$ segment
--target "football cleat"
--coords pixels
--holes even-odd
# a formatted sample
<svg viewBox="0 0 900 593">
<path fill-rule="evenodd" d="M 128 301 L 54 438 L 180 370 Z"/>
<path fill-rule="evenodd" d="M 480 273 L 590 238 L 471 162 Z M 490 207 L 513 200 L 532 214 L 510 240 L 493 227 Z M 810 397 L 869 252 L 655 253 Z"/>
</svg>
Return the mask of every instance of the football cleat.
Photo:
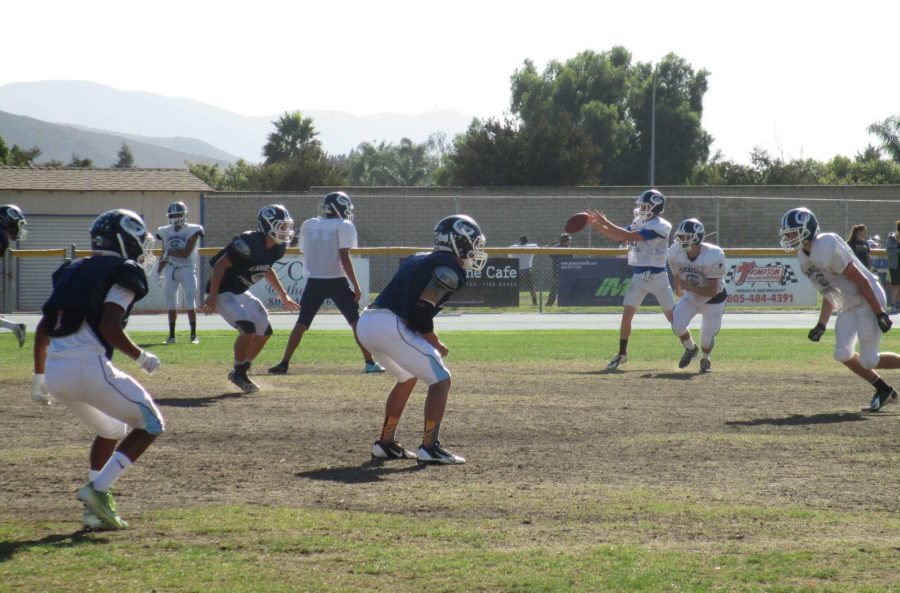
<svg viewBox="0 0 900 593">
<path fill-rule="evenodd" d="M 709 359 L 700 359 L 700 374 L 706 374 L 711 373 L 711 363 Z"/>
<path fill-rule="evenodd" d="M 454 454 L 448 451 L 441 446 L 440 442 L 435 442 L 433 446 L 427 447 L 423 445 L 419 448 L 416 456 L 418 461 L 422 463 L 438 464 L 449 465 L 462 464 L 466 463 L 466 459 L 460 456 Z"/>
<path fill-rule="evenodd" d="M 85 531 L 107 531 L 114 529 L 108 525 L 93 511 L 88 506 L 84 506 L 82 520 L 82 526 Z"/>
<path fill-rule="evenodd" d="M 373 445 L 371 454 L 373 459 L 385 459 L 389 460 L 402 459 L 416 459 L 417 455 L 411 451 L 406 449 L 396 441 L 376 441 Z"/>
<path fill-rule="evenodd" d="M 365 362 L 364 373 L 383 373 L 387 370 L 376 362 Z"/>
<path fill-rule="evenodd" d="M 115 502 L 110 492 L 101 492 L 94 489 L 92 483 L 88 482 L 79 489 L 76 496 L 89 509 L 110 529 L 126 529 L 129 525 L 117 514 Z"/>
<path fill-rule="evenodd" d="M 14 333 L 17 339 L 20 348 L 24 346 L 26 339 L 26 325 L 20 323 L 15 327 Z"/>
<path fill-rule="evenodd" d="M 190 341 L 191 344 L 200 344 L 199 339 L 196 335 L 192 335 Z"/>
<path fill-rule="evenodd" d="M 176 337 L 174 336 L 169 336 L 165 341 L 165 345 L 169 345 L 177 343 L 176 342 Z"/>
<path fill-rule="evenodd" d="M 888 393 L 876 393 L 873 398 L 868 408 L 861 408 L 866 411 L 876 412 L 880 410 L 889 403 L 895 403 L 898 398 L 898 394 L 895 389 L 891 389 Z"/>
<path fill-rule="evenodd" d="M 233 370 L 228 373 L 228 379 L 239 388 L 240 388 L 242 392 L 246 394 L 255 393 L 259 391 L 260 387 L 245 375 L 239 374 Z"/>
<path fill-rule="evenodd" d="M 623 364 L 627 362 L 627 355 L 618 354 L 609 362 L 606 368 L 609 371 L 616 370 L 619 366 L 619 365 Z"/>
<path fill-rule="evenodd" d="M 691 362 L 698 355 L 700 350 L 699 346 L 695 345 L 693 349 L 685 349 L 680 359 L 678 366 L 679 369 L 683 369 L 687 367 Z"/>
<path fill-rule="evenodd" d="M 288 370 L 288 363 L 283 361 L 268 369 L 268 373 L 273 374 L 281 374 L 279 375 L 287 374 Z"/>
</svg>

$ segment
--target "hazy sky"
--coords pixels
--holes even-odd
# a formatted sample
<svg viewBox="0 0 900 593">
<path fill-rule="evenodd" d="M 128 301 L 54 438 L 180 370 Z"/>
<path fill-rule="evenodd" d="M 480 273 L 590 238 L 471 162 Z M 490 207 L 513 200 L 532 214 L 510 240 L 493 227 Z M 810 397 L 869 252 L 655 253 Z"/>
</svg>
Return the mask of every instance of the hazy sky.
<svg viewBox="0 0 900 593">
<path fill-rule="evenodd" d="M 900 51 L 897 46 L 900 5 L 896 0 L 842 2 L 778 1 L 585 1 L 503 2 L 460 0 L 454 2 L 343 0 L 329 2 L 200 0 L 108 1 L 63 2 L 8 2 L 2 7 L 4 60 L 0 69 L 0 84 L 56 79 L 93 81 L 118 88 L 190 98 L 248 115 L 267 115 L 295 109 L 346 111 L 362 115 L 382 112 L 413 113 L 445 108 L 478 117 L 498 116 L 509 108 L 509 77 L 529 58 L 542 70 L 550 59 L 565 61 L 583 50 L 605 51 L 618 44 L 631 51 L 636 61 L 656 61 L 671 51 L 711 73 L 702 124 L 715 138 L 714 148 L 743 163 L 754 145 L 783 156 L 827 159 L 837 154 L 853 155 L 875 141 L 865 130 L 869 124 L 900 112 Z"/>
</svg>

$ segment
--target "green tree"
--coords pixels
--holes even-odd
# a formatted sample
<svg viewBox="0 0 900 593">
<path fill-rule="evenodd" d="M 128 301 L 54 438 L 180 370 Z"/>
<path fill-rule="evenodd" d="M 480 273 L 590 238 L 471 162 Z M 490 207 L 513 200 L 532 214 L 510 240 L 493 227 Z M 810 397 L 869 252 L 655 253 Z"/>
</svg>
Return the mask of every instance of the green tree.
<svg viewBox="0 0 900 593">
<path fill-rule="evenodd" d="M 377 145 L 366 142 L 362 143 L 348 155 L 347 164 L 351 185 L 388 186 L 412 186 L 428 184 L 439 163 L 433 152 L 433 145 L 429 142 L 418 144 L 407 138 L 403 138 L 397 146 L 383 141 Z"/>
<path fill-rule="evenodd" d="M 8 156 L 10 151 L 1 135 L 0 137 L 0 165 L 6 165 Z"/>
<path fill-rule="evenodd" d="M 27 149 L 23 149 L 16 144 L 14 144 L 6 158 L 7 164 L 9 166 L 31 166 L 36 158 L 37 158 L 42 154 L 42 150 L 35 146 Z"/>
<path fill-rule="evenodd" d="M 875 135 L 881 142 L 881 149 L 885 151 L 895 162 L 900 163 L 900 116 L 895 115 L 889 117 L 882 121 L 871 124 L 867 129 L 869 133 Z"/>
<path fill-rule="evenodd" d="M 118 160 L 113 166 L 113 168 L 133 168 L 135 165 L 134 157 L 128 144 L 123 141 L 117 155 Z"/>
<path fill-rule="evenodd" d="M 74 168 L 92 168 L 93 164 L 92 159 L 88 158 L 80 158 L 78 154 L 73 153 L 72 158 L 68 166 Z"/>
<path fill-rule="evenodd" d="M 266 158 L 265 163 L 269 164 L 286 161 L 298 156 L 304 149 L 319 146 L 319 141 L 315 138 L 319 133 L 315 131 L 312 119 L 303 117 L 300 111 L 286 112 L 276 121 L 272 122 L 276 130 L 269 134 L 268 139 L 262 150 Z"/>
</svg>

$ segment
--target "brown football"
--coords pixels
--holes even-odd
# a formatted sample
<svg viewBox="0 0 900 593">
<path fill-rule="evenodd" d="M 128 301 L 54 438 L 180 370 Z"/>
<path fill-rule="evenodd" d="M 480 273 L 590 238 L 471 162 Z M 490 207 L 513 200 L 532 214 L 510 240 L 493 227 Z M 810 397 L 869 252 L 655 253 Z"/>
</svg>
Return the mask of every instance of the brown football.
<svg viewBox="0 0 900 593">
<path fill-rule="evenodd" d="M 565 232 L 570 233 L 576 233 L 582 230 L 586 226 L 589 219 L 589 214 L 586 212 L 578 212 L 580 213 L 573 214 L 567 221 L 564 228 Z"/>
</svg>

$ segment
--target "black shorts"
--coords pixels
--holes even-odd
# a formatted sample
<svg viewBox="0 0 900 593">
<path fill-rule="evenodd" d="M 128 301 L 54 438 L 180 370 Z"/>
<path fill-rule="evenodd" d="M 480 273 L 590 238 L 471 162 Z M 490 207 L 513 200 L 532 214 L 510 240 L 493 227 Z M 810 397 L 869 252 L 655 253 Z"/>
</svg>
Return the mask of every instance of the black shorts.
<svg viewBox="0 0 900 593">
<path fill-rule="evenodd" d="M 308 279 L 300 300 L 301 307 L 297 323 L 310 327 L 312 322 L 323 302 L 327 299 L 331 299 L 340 311 L 349 324 L 355 323 L 359 318 L 359 307 L 354 301 L 354 293 L 347 278 L 312 278 Z"/>
</svg>

